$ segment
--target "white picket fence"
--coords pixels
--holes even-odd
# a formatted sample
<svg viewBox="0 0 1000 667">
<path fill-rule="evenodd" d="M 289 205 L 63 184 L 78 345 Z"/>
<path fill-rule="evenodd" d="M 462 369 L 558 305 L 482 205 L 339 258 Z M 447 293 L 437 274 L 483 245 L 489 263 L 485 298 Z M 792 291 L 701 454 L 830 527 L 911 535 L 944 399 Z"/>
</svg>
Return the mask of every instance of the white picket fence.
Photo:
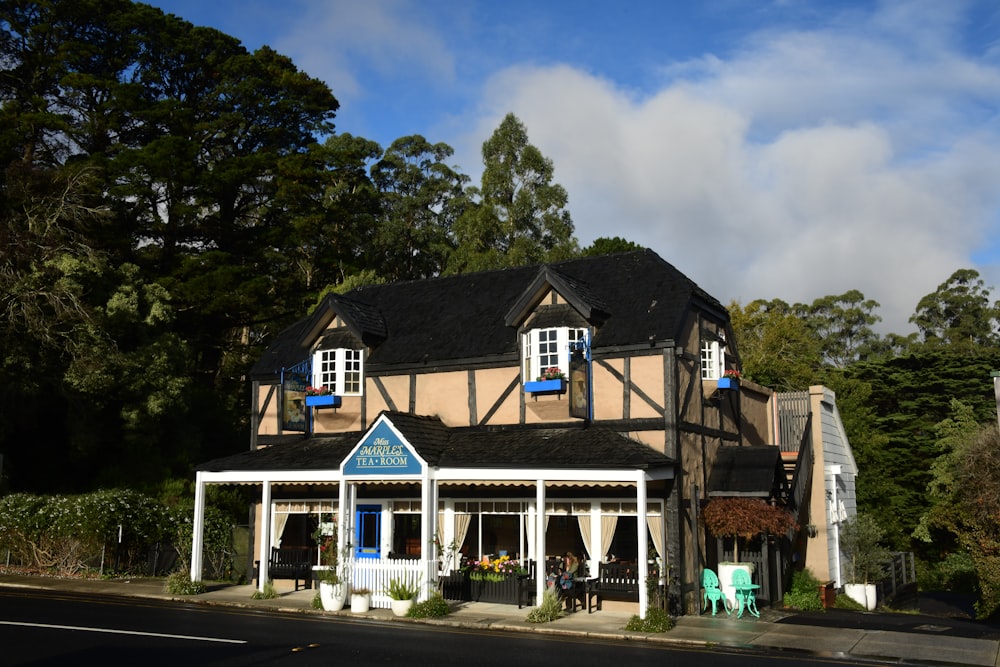
<svg viewBox="0 0 1000 667">
<path fill-rule="evenodd" d="M 365 559 L 352 559 L 350 566 L 352 588 L 367 588 L 372 592 L 371 603 L 371 608 L 389 608 L 391 598 L 387 595 L 386 590 L 391 580 L 396 579 L 401 581 L 425 583 L 426 563 L 421 559 Z"/>
</svg>

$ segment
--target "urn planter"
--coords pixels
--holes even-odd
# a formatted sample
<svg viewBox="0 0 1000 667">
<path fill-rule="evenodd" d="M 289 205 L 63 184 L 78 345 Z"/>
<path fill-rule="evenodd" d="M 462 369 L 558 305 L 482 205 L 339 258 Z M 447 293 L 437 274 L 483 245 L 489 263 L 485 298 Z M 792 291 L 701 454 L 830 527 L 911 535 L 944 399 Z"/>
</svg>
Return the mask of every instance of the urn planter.
<svg viewBox="0 0 1000 667">
<path fill-rule="evenodd" d="M 370 610 L 371 598 L 371 593 L 351 593 L 351 599 L 350 608 L 353 613 L 366 613 Z"/>
<path fill-rule="evenodd" d="M 344 607 L 347 596 L 347 586 L 343 583 L 334 584 L 329 582 L 321 581 L 319 585 L 321 603 L 325 611 L 340 611 Z"/>
</svg>

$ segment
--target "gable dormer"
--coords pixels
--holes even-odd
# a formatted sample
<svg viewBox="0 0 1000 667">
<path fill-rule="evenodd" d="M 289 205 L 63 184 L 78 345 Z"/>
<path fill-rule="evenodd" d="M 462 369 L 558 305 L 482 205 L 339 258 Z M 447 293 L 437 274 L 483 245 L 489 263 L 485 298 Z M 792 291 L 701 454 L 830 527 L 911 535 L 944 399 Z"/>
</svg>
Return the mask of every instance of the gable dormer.
<svg viewBox="0 0 1000 667">
<path fill-rule="evenodd" d="M 595 328 L 606 316 L 608 310 L 581 281 L 575 280 L 549 267 L 542 267 L 534 279 L 507 314 L 505 319 L 506 325 L 518 327 L 521 352 L 521 374 L 523 383 L 539 380 L 547 369 L 557 368 L 564 375 L 569 367 L 570 346 L 586 337 L 592 337 Z"/>
<path fill-rule="evenodd" d="M 377 310 L 359 301 L 338 295 L 330 295 L 324 300 L 319 309 L 320 313 L 315 322 L 317 328 L 324 327 L 319 331 L 310 331 L 311 344 L 309 348 L 312 370 L 311 385 L 318 387 L 326 387 L 337 396 L 358 396 L 363 394 L 364 386 L 363 368 L 368 348 L 376 345 L 386 338 L 386 330 L 384 322 Z"/>
</svg>

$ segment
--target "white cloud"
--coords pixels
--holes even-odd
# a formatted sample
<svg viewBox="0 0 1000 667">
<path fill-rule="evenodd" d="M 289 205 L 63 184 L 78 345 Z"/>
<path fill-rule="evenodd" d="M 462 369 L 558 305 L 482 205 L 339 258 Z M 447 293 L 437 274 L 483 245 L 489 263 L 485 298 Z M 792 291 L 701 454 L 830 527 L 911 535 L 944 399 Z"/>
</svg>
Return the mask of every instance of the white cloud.
<svg viewBox="0 0 1000 667">
<path fill-rule="evenodd" d="M 463 147 L 466 163 L 510 109 L 527 125 L 530 140 L 555 162 L 556 180 L 567 188 L 578 237 L 585 245 L 600 236 L 621 236 L 650 247 L 723 301 L 781 298 L 794 303 L 857 289 L 882 304 L 883 329 L 903 333 L 913 330 L 907 321 L 920 297 L 932 291 L 957 268 L 976 268 L 970 259 L 990 233 L 998 233 L 1000 200 L 994 186 L 1000 173 L 1000 136 L 995 99 L 1000 99 L 1000 71 L 943 48 L 948 40 L 925 27 L 918 42 L 940 50 L 923 52 L 919 62 L 909 60 L 911 49 L 861 30 L 849 36 L 840 27 L 830 32 L 775 34 L 751 42 L 731 61 L 708 57 L 672 69 L 670 80 L 655 94 L 640 96 L 572 67 L 513 67 L 496 74 L 484 87 L 481 111 L 470 134 L 477 140 Z M 869 28 L 872 34 L 885 29 L 880 23 Z"/>
<path fill-rule="evenodd" d="M 288 29 L 282 32 L 282 39 L 275 46 L 279 51 L 291 54 L 299 68 L 328 83 L 342 102 L 366 95 L 365 74 L 380 80 L 384 78 L 415 78 L 424 83 L 436 81 L 443 84 L 455 80 L 455 60 L 441 35 L 428 25 L 419 5 L 401 0 L 382 0 L 378 2 L 357 2 L 353 0 L 327 2 L 304 2 Z"/>
</svg>

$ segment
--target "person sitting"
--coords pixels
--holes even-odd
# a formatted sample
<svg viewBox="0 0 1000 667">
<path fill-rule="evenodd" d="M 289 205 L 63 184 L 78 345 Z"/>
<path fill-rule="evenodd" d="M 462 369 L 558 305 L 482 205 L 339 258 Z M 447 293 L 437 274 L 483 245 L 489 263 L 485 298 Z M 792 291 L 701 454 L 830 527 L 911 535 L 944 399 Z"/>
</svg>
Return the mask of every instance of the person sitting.
<svg viewBox="0 0 1000 667">
<path fill-rule="evenodd" d="M 573 585 L 575 576 L 579 568 L 579 562 L 572 552 L 566 552 L 561 563 L 561 567 L 557 572 L 556 570 L 550 571 L 547 577 L 547 585 L 550 590 L 554 590 L 558 587 L 558 591 L 562 596 L 562 592 L 571 589 Z"/>
</svg>

